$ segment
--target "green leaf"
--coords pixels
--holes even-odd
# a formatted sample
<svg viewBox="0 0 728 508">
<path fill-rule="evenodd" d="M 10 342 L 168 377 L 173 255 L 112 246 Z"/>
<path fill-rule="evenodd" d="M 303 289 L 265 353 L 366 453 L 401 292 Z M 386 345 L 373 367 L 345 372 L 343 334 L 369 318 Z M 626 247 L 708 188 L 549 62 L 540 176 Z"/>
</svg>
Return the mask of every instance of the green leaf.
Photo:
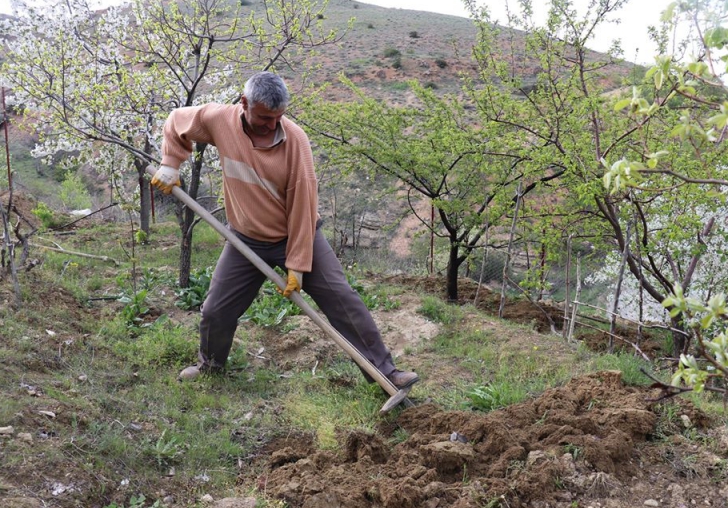
<svg viewBox="0 0 728 508">
<path fill-rule="evenodd" d="M 719 27 L 707 30 L 705 34 L 705 42 L 707 46 L 715 48 L 722 49 L 728 44 L 728 30 L 724 27 Z"/>
<path fill-rule="evenodd" d="M 671 138 L 672 137 L 684 137 L 688 128 L 685 125 L 681 124 L 676 126 L 675 126 L 670 133 Z"/>
<path fill-rule="evenodd" d="M 632 101 L 632 99 L 625 99 L 618 101 L 614 106 L 614 111 L 619 111 L 630 105 Z"/>
<path fill-rule="evenodd" d="M 677 2 L 671 2 L 661 14 L 660 18 L 660 22 L 665 23 L 669 22 L 673 18 L 675 9 L 677 5 Z"/>
<path fill-rule="evenodd" d="M 703 62 L 692 62 L 688 64 L 688 70 L 693 74 L 697 76 L 703 75 L 708 69 L 707 65 Z"/>
<path fill-rule="evenodd" d="M 728 114 L 723 113 L 714 116 L 708 119 L 706 123 L 713 125 L 718 129 L 724 128 L 728 122 Z"/>
</svg>

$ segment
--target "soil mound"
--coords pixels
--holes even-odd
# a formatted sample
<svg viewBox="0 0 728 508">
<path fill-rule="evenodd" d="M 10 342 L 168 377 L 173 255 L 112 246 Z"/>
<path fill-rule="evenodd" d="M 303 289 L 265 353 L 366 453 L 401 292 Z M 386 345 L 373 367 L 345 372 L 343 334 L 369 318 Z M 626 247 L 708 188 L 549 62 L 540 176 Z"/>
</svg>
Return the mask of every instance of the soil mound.
<svg viewBox="0 0 728 508">
<path fill-rule="evenodd" d="M 571 380 L 566 386 L 547 391 L 538 398 L 494 412 L 443 411 L 431 403 L 404 410 L 393 423 L 384 425 L 374 436 L 359 431 L 348 435 L 340 454 L 324 451 L 311 452 L 310 442 L 295 440 L 280 443 L 290 460 L 280 460 L 280 453 L 272 452 L 267 472 L 257 483 L 269 493 L 295 507 L 314 508 L 335 508 L 389 507 L 394 508 L 496 506 L 553 506 L 590 496 L 626 500 L 627 504 L 613 504 L 609 506 L 634 506 L 634 495 L 650 496 L 649 492 L 628 494 L 624 485 L 642 476 L 638 449 L 655 431 L 657 415 L 653 412 L 648 390 L 624 386 L 619 372 L 607 371 Z M 397 429 L 404 429 L 409 438 L 396 444 L 392 442 Z M 305 448 L 296 453 L 297 441 Z M 699 415 L 692 414 L 695 421 L 702 421 Z"/>
</svg>

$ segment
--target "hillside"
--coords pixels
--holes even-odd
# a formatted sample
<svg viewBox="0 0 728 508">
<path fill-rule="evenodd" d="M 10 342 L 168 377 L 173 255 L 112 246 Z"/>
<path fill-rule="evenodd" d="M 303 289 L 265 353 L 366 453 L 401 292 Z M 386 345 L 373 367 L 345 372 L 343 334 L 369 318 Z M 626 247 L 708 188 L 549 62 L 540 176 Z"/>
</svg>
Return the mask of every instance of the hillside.
<svg viewBox="0 0 728 508">
<path fill-rule="evenodd" d="M 368 93 L 396 104 L 407 103 L 407 91 L 402 85 L 405 80 L 415 79 L 442 93 L 459 94 L 462 85 L 461 75 L 476 77 L 479 70 L 472 57 L 472 51 L 477 39 L 477 29 L 470 19 L 421 11 L 386 8 L 349 0 L 334 0 L 329 3 L 324 20 L 324 27 L 344 31 L 349 20 L 354 19 L 353 26 L 338 45 L 321 48 L 321 56 L 311 59 L 310 64 L 321 66 L 321 72 L 316 73 L 315 81 L 336 83 L 339 74 L 343 73 Z M 535 56 L 524 50 L 524 32 L 506 27 L 499 27 L 498 47 L 519 62 L 521 72 L 527 82 L 540 69 Z M 634 66 L 626 62 L 616 62 L 603 68 L 604 75 L 610 76 L 612 86 L 617 87 Z M 335 85 L 331 100 L 341 100 L 345 95 Z M 591 58 L 604 58 L 603 53 L 591 52 Z M 288 74 L 288 79 L 296 79 L 295 74 Z M 252 10 L 256 2 L 250 1 Z"/>
<path fill-rule="evenodd" d="M 576 329 L 571 342 L 562 338 L 563 309 L 549 301 L 537 306 L 521 295 L 511 295 L 499 319 L 500 293 L 462 278 L 459 302 L 446 304 L 444 278 L 424 275 L 421 252 L 411 252 L 412 237 L 401 230 L 373 229 L 356 262 L 345 266 L 352 284 L 370 309 L 399 367 L 416 370 L 422 378 L 409 395 L 412 407 L 399 406 L 386 415 L 378 412 L 388 398 L 377 385 L 367 384 L 354 363 L 306 317 L 267 284 L 239 325 L 226 373 L 183 383 L 176 380 L 178 371 L 196 360 L 200 300 L 224 241 L 203 222 L 195 230 L 192 286 L 183 290 L 176 285 L 180 232 L 172 213 L 159 214 L 147 243 L 139 244 L 130 214 L 95 214 L 85 218 L 38 213 L 39 202 L 56 199 L 59 191 L 49 171 L 28 157 L 32 140 L 14 123 L 11 138 L 18 171 L 14 193 L 0 192 L 0 204 L 9 214 L 9 234 L 30 240 L 16 248 L 17 289 L 4 242 L 0 255 L 0 508 L 471 508 L 541 508 L 728 507 L 728 418 L 723 401 L 709 394 L 664 398 L 646 374 L 667 380 L 674 366 L 666 359 L 669 337 L 662 329 L 634 330 L 627 322 L 619 325 L 616 351 L 607 354 L 607 325 L 596 316 Z M 391 10 L 346 0 L 332 0 L 325 22 L 339 27 L 356 15 L 355 26 L 339 46 L 327 48 L 311 65 L 322 63 L 317 78 L 331 80 L 341 71 L 372 93 L 395 103 L 410 100 L 402 81 L 415 77 L 442 92 L 458 93 L 458 72 L 475 72 L 468 54 L 476 33 L 468 20 L 420 12 Z M 398 215 L 377 202 L 376 225 Z M 402 243 L 400 251 L 381 238 L 390 233 Z M 399 51 L 400 67 L 394 64 L 388 49 Z M 334 85 L 331 100 L 345 97 Z M 630 346 L 638 344 L 649 362 Z"/>
</svg>

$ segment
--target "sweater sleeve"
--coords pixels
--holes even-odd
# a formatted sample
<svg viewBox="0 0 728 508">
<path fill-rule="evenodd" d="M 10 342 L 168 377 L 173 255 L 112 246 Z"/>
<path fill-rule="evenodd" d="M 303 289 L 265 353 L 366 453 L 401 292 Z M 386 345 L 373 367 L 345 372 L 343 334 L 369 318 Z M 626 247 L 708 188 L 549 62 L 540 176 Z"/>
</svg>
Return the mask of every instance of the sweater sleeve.
<svg viewBox="0 0 728 508">
<path fill-rule="evenodd" d="M 161 164 L 178 169 L 184 160 L 188 158 L 192 151 L 192 142 L 212 143 L 212 137 L 205 123 L 205 116 L 215 105 L 210 104 L 202 106 L 195 106 L 179 108 L 171 112 L 164 125 L 163 131 L 162 158 Z"/>
<path fill-rule="evenodd" d="M 313 156 L 307 136 L 301 130 L 301 135 L 298 139 L 294 149 L 290 154 L 291 159 L 289 167 L 294 168 L 288 186 L 286 194 L 286 207 L 288 215 L 288 240 L 286 256 L 286 267 L 293 270 L 304 272 L 310 272 L 312 267 L 313 249 L 313 244 L 318 216 L 318 184 L 314 170 Z"/>
</svg>

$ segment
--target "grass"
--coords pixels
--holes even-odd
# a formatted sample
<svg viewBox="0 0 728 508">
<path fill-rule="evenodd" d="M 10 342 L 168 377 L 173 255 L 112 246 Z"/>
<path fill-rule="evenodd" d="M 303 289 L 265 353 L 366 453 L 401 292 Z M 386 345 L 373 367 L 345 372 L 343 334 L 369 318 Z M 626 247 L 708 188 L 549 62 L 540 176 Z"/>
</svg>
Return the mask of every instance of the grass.
<svg viewBox="0 0 728 508">
<path fill-rule="evenodd" d="M 529 350 L 514 348 L 512 341 L 500 338 L 498 334 L 509 333 L 513 336 L 533 336 L 533 330 L 527 326 L 503 322 L 497 334 L 482 328 L 468 329 L 463 326 L 475 311 L 469 307 L 454 307 L 435 297 L 424 296 L 418 312 L 430 319 L 444 325 L 442 332 L 433 339 L 429 347 L 440 357 L 457 361 L 461 367 L 472 374 L 474 382 L 458 389 L 459 395 L 450 394 L 449 403 L 452 409 L 465 406 L 487 411 L 507 406 L 537 395 L 550 388 L 561 386 L 574 376 L 604 370 L 617 370 L 622 372 L 622 378 L 626 385 L 645 386 L 653 382 L 639 370 L 644 369 L 659 377 L 648 362 L 628 352 L 619 352 L 612 354 L 598 354 L 590 351 L 582 344 L 568 354 L 574 359 L 554 359 L 549 353 L 550 345 L 528 345 Z M 548 336 L 547 341 L 561 342 L 560 338 Z"/>
<path fill-rule="evenodd" d="M 374 418 L 382 404 L 382 390 L 378 385 L 366 383 L 358 374 L 350 362 L 332 366 L 317 377 L 301 375 L 284 399 L 284 420 L 294 427 L 315 433 L 318 444 L 322 449 L 336 449 L 340 443 L 338 437 L 341 429 L 359 429 L 372 432 L 376 422 Z M 343 376 L 351 379 L 351 386 L 341 387 L 337 384 L 332 384 L 331 379 Z"/>
</svg>

